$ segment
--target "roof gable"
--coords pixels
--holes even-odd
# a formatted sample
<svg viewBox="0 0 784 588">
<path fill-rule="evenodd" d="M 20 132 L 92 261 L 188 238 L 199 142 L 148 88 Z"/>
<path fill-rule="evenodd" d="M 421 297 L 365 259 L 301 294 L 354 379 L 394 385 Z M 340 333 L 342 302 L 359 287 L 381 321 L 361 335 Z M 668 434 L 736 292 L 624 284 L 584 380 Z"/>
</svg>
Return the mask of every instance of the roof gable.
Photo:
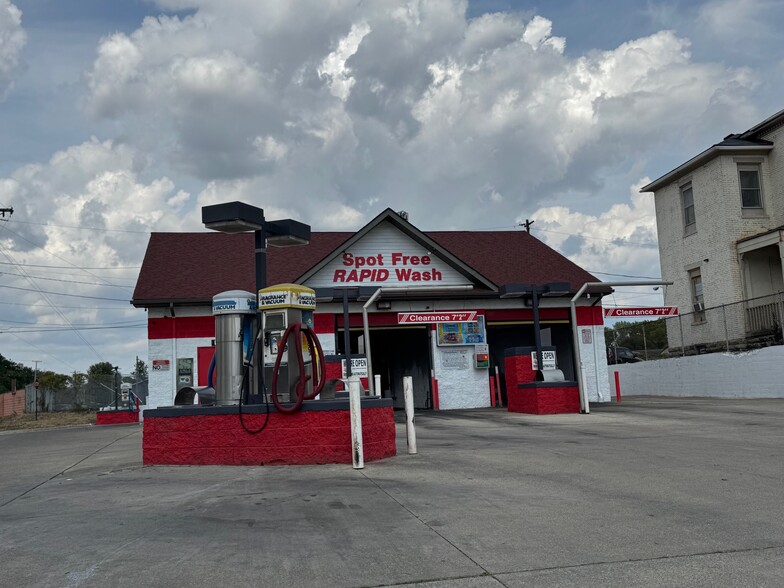
<svg viewBox="0 0 784 588">
<path fill-rule="evenodd" d="M 498 288 L 493 282 L 468 265 L 392 210 L 388 208 L 319 263 L 300 276 L 297 282 L 314 288 L 370 285 L 409 286 L 437 285 L 442 286 L 473 285 L 494 291 Z"/>
</svg>

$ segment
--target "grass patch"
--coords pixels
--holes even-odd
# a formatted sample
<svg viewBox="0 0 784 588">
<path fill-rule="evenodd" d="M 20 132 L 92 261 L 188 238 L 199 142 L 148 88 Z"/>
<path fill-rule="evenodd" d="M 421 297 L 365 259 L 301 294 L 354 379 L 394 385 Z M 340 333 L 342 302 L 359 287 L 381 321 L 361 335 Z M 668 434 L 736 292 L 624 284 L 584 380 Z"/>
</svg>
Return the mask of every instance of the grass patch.
<svg viewBox="0 0 784 588">
<path fill-rule="evenodd" d="M 96 421 L 96 412 L 40 412 L 36 421 L 35 414 L 27 414 L 13 415 L 5 417 L 0 417 L 0 431 L 46 428 L 79 425 L 94 425 Z"/>
</svg>

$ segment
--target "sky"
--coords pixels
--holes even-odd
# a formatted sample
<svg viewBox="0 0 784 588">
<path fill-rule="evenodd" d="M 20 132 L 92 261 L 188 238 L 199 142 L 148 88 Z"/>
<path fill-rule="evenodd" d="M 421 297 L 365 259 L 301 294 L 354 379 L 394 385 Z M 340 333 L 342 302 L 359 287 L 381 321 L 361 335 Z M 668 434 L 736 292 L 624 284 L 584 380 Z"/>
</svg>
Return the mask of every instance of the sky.
<svg viewBox="0 0 784 588">
<path fill-rule="evenodd" d="M 784 0 L 622 1 L 423 0 L 419 1 L 133 0 L 0 0 L 0 208 L 13 206 L 14 214 L 0 218 L 0 353 L 11 360 L 64 374 L 107 360 L 130 373 L 136 356 L 146 359 L 146 314 L 129 303 L 151 231 L 201 231 L 200 208 L 209 204 L 239 199 L 264 208 L 267 218 L 296 218 L 321 231 L 358 229 L 387 207 L 408 212 L 411 223 L 423 230 L 523 230 L 518 224 L 533 218 L 532 234 L 602 279 L 611 281 L 660 276 L 653 198 L 638 189 L 733 132 L 741 132 L 784 107 L 784 47 L 777 32 L 784 29 Z M 607 305 L 660 305 L 660 290 L 620 288 Z"/>
</svg>

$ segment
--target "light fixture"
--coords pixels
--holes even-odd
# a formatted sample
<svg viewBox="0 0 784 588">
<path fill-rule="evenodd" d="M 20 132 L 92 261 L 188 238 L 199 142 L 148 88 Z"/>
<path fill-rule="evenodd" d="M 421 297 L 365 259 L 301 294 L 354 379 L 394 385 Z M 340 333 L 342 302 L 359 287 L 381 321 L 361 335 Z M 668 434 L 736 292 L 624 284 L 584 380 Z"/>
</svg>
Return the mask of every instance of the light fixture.
<svg viewBox="0 0 784 588">
<path fill-rule="evenodd" d="M 391 310 L 392 302 L 388 300 L 384 301 L 380 300 L 376 303 L 376 306 L 377 310 Z"/>
</svg>

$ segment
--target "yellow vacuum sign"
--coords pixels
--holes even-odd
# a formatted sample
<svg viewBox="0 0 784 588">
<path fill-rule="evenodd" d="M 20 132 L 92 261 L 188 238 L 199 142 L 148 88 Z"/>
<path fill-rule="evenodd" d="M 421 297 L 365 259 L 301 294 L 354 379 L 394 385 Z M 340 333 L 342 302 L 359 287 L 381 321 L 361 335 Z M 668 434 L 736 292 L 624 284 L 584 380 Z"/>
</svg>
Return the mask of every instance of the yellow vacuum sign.
<svg viewBox="0 0 784 588">
<path fill-rule="evenodd" d="M 277 284 L 258 291 L 259 301 L 259 309 L 266 310 L 280 308 L 294 308 L 308 310 L 314 310 L 316 306 L 315 290 L 296 284 Z"/>
</svg>

